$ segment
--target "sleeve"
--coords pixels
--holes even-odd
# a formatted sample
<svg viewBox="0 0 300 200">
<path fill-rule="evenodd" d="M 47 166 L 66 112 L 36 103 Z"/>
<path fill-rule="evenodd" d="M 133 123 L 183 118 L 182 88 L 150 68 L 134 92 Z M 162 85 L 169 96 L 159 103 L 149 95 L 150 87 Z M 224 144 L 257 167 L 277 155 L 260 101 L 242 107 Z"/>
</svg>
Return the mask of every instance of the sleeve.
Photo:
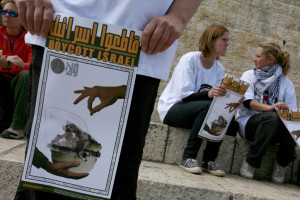
<svg viewBox="0 0 300 200">
<path fill-rule="evenodd" d="M 183 99 L 189 96 L 194 93 L 197 93 L 198 88 L 196 88 L 196 83 L 197 73 L 195 73 L 195 68 L 193 58 L 189 55 L 191 54 L 187 54 L 183 56 L 182 57 L 176 67 L 173 74 L 168 86 L 170 87 L 168 92 L 172 93 L 172 95 L 176 96 L 177 99 Z"/>
<path fill-rule="evenodd" d="M 289 108 L 293 108 L 296 109 L 297 107 L 297 102 L 296 95 L 293 83 L 290 80 L 286 79 L 286 86 L 284 90 L 283 101 L 287 104 Z"/>
<path fill-rule="evenodd" d="M 183 102 L 187 102 L 201 100 L 206 100 L 210 99 L 208 96 L 208 92 L 197 92 L 199 93 L 194 93 L 190 95 L 189 96 L 182 99 Z"/>
<path fill-rule="evenodd" d="M 45 165 L 48 160 L 48 159 L 42 152 L 41 153 L 37 147 L 35 149 L 32 163 L 35 167 L 39 168 L 45 166 Z"/>
</svg>

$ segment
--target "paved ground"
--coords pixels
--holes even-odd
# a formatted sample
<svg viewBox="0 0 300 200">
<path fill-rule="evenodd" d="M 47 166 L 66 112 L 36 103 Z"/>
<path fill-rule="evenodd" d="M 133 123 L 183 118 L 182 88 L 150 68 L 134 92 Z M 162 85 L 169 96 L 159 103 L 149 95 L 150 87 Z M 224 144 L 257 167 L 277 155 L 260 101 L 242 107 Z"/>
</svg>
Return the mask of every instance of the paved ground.
<svg viewBox="0 0 300 200">
<path fill-rule="evenodd" d="M 284 199 L 295 200 L 300 200 L 300 186 L 289 184 L 278 185 L 271 182 L 264 181 L 248 180 L 236 175 L 227 175 L 223 178 L 215 177 L 207 174 L 197 175 L 189 174 L 184 172 L 177 166 L 151 162 L 143 161 L 140 170 L 138 190 L 138 198 L 143 200 L 154 199 L 161 200 L 170 199 L 180 199 L 184 200 L 189 199 L 213 199 L 220 200 L 224 199 L 232 200 L 236 199 L 251 200 L 269 199 L 280 200 Z M 9 140 L 0 138 L 0 200 L 8 200 L 12 199 L 18 184 L 22 169 L 26 144 L 26 140 Z"/>
</svg>

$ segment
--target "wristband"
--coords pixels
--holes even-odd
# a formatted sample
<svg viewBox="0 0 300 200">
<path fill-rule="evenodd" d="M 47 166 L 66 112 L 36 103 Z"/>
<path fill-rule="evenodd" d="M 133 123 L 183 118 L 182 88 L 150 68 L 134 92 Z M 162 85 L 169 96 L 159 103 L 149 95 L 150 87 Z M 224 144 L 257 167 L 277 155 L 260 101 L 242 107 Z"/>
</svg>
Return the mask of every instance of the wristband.
<svg viewBox="0 0 300 200">
<path fill-rule="evenodd" d="M 10 70 L 11 67 L 10 66 L 11 62 L 9 61 L 7 61 L 7 64 L 6 69 Z"/>
</svg>

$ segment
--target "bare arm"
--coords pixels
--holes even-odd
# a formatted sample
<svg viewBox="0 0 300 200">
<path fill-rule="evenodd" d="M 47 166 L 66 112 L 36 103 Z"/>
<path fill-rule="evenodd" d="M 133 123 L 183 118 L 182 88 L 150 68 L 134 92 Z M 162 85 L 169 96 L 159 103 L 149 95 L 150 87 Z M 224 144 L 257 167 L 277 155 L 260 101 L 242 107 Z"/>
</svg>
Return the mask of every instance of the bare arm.
<svg viewBox="0 0 300 200">
<path fill-rule="evenodd" d="M 166 15 L 153 18 L 146 26 L 143 32 L 141 41 L 142 49 L 145 52 L 149 54 L 155 54 L 159 52 L 163 52 L 173 44 L 175 40 L 179 38 L 183 32 L 189 21 L 197 10 L 202 0 L 174 0 Z"/>
<path fill-rule="evenodd" d="M 272 105 L 264 104 L 259 102 L 255 100 L 252 100 L 250 103 L 250 107 L 252 110 L 261 111 L 271 111 L 275 110 L 275 107 L 279 107 L 277 108 L 285 110 L 289 109 L 287 105 L 283 102 L 278 102 Z"/>
</svg>

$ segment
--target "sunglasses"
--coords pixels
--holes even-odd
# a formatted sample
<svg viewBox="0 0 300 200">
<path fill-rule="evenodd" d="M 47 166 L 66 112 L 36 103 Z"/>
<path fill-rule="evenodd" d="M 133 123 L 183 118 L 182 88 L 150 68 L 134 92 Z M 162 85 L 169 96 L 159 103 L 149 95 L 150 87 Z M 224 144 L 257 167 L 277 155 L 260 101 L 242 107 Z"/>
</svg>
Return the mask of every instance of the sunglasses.
<svg viewBox="0 0 300 200">
<path fill-rule="evenodd" d="M 8 12 L 9 16 L 13 17 L 17 17 L 18 16 L 18 12 L 13 11 L 9 11 L 0 9 L 0 14 L 2 15 L 6 15 Z"/>
</svg>

